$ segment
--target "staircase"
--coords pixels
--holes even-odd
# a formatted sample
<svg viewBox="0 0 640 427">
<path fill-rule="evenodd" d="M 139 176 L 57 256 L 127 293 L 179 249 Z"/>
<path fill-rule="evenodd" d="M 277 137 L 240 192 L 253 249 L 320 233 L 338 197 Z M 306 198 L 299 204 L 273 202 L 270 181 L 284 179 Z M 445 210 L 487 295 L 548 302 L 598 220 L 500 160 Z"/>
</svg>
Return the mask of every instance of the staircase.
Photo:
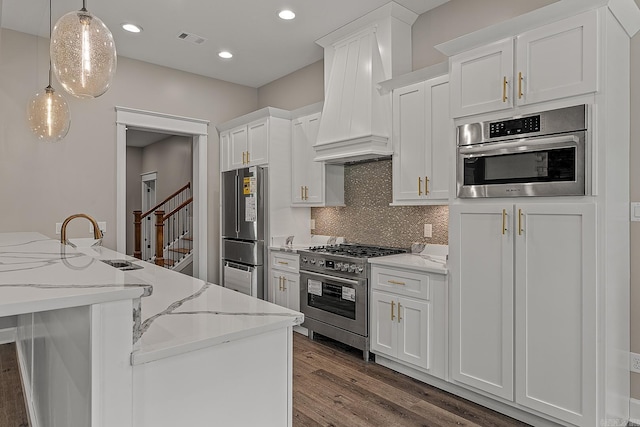
<svg viewBox="0 0 640 427">
<path fill-rule="evenodd" d="M 192 264 L 193 256 L 193 238 L 191 234 L 193 227 L 193 218 L 192 214 L 193 198 L 191 194 L 191 185 L 188 183 L 148 211 L 144 213 L 138 210 L 134 211 L 134 228 L 135 232 L 134 257 L 177 271 L 181 271 Z"/>
</svg>

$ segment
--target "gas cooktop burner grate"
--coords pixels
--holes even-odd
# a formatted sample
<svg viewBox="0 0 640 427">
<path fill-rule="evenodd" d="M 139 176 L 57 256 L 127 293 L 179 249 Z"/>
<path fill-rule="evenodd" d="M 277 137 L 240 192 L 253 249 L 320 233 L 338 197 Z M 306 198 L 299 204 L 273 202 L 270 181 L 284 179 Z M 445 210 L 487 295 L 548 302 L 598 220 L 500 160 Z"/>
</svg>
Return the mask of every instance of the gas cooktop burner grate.
<svg viewBox="0 0 640 427">
<path fill-rule="evenodd" d="M 338 245 L 318 246 L 309 248 L 309 251 L 322 254 L 347 256 L 357 258 L 369 258 L 403 253 L 407 252 L 405 249 L 397 248 L 351 244 L 340 244 Z"/>
</svg>

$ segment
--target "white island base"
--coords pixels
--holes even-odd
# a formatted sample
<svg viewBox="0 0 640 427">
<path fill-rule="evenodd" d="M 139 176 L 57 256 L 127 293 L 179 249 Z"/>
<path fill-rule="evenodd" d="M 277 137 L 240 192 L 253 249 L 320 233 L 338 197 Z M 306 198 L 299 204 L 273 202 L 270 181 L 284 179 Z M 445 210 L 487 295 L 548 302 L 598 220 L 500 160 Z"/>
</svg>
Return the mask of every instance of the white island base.
<svg viewBox="0 0 640 427">
<path fill-rule="evenodd" d="M 94 427 L 255 426 L 292 426 L 292 328 L 302 322 L 303 314 L 101 248 L 70 249 L 37 233 L 0 233 L 0 318 L 15 318 L 16 329 L 0 331 L 0 340 L 6 341 L 7 336 L 15 337 L 30 421 L 33 427 L 88 426 Z M 102 259 L 131 259 L 142 269 L 121 271 L 102 263 Z"/>
<path fill-rule="evenodd" d="M 263 334 L 158 360 L 133 367 L 133 425 L 137 427 L 185 426 L 291 426 L 291 411 L 289 406 L 291 378 L 292 330 L 286 327 Z"/>
</svg>

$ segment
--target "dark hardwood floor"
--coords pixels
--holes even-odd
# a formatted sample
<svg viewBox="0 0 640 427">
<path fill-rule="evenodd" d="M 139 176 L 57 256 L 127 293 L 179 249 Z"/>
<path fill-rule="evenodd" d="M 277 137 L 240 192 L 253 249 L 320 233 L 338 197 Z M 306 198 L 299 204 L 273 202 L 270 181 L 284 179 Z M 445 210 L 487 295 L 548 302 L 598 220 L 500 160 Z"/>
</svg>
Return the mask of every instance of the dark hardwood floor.
<svg viewBox="0 0 640 427">
<path fill-rule="evenodd" d="M 28 427 L 28 423 L 22 386 L 19 371 L 15 343 L 9 343 L 0 345 L 0 426 L 5 427 Z"/>
<path fill-rule="evenodd" d="M 371 362 L 364 363 L 361 352 L 326 338 L 316 335 L 316 342 L 300 334 L 294 332 L 293 389 L 293 427 L 322 426 L 348 427 L 365 426 L 484 426 L 526 426 L 526 424 L 440 390 Z"/>
</svg>

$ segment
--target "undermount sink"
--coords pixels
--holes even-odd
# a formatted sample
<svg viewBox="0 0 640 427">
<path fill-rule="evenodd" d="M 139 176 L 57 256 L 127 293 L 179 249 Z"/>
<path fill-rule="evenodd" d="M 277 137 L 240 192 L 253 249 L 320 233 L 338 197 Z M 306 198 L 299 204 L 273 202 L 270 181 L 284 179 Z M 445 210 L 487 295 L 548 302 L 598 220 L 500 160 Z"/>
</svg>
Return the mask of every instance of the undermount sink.
<svg viewBox="0 0 640 427">
<path fill-rule="evenodd" d="M 131 270 L 142 269 L 143 267 L 132 263 L 132 262 L 125 260 L 100 260 L 103 262 L 115 268 L 119 269 L 123 271 L 127 270 Z"/>
</svg>

